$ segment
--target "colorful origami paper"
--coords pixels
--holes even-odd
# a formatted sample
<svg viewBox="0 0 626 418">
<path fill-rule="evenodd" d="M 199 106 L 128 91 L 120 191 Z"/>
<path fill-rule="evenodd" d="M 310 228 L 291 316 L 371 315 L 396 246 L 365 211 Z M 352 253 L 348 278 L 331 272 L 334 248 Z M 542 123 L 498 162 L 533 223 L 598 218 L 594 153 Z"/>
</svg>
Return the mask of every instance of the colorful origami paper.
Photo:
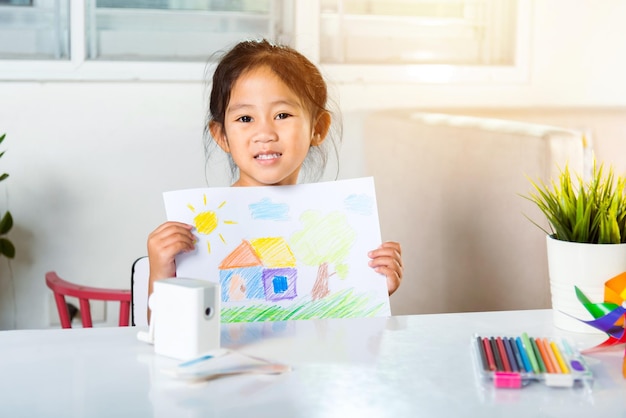
<svg viewBox="0 0 626 418">
<path fill-rule="evenodd" d="M 604 302 L 600 303 L 592 303 L 578 287 L 575 287 L 576 294 L 578 299 L 593 317 L 593 320 L 580 320 L 604 332 L 608 335 L 608 339 L 602 343 L 584 351 L 589 352 L 601 350 L 608 347 L 626 343 L 626 334 L 624 324 L 626 316 L 626 271 L 606 281 L 604 291 Z M 624 377 L 626 378 L 626 351 L 625 349 L 622 371 Z"/>
</svg>

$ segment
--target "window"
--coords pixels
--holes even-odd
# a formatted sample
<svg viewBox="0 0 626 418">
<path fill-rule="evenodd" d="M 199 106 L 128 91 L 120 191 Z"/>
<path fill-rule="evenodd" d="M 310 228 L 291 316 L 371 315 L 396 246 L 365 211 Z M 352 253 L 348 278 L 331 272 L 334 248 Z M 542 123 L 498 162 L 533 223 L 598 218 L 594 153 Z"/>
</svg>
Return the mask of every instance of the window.
<svg viewBox="0 0 626 418">
<path fill-rule="evenodd" d="M 459 65 L 512 65 L 514 60 L 515 8 L 517 0 L 321 0 L 320 5 L 321 24 L 320 35 L 320 62 L 326 63 L 381 64 L 436 64 Z"/>
<path fill-rule="evenodd" d="M 447 82 L 518 82 L 527 80 L 529 65 L 530 17 L 531 0 L 310 0 L 310 4 L 297 3 L 296 24 L 300 36 L 296 38 L 296 47 L 311 57 L 339 82 L 421 82 L 432 83 Z M 318 20 L 303 18 L 316 12 Z M 315 45 L 309 41 L 313 38 L 320 40 Z"/>
<path fill-rule="evenodd" d="M 0 57 L 4 59 L 34 59 L 45 60 L 49 59 L 64 60 L 69 59 L 69 7 L 68 0 L 0 0 Z"/>
<path fill-rule="evenodd" d="M 290 44 L 321 66 L 334 82 L 421 82 L 425 83 L 454 82 L 518 82 L 527 80 L 530 31 L 530 0 L 163 0 L 0 0 L 0 80 L 154 80 L 195 81 L 204 79 L 206 63 L 216 52 L 225 50 L 241 39 L 263 37 Z"/>
<path fill-rule="evenodd" d="M 268 0 L 245 1 L 149 0 L 88 0 L 86 13 L 87 59 L 92 60 L 157 61 L 196 61 L 205 62 L 216 50 L 230 46 L 242 39 L 266 37 L 273 40 L 278 29 L 277 12 L 279 2 Z"/>
<path fill-rule="evenodd" d="M 288 280 L 286 276 L 282 276 L 278 275 L 273 278 L 272 282 L 273 286 L 273 291 L 275 294 L 279 294 L 284 293 L 288 290 Z"/>
</svg>

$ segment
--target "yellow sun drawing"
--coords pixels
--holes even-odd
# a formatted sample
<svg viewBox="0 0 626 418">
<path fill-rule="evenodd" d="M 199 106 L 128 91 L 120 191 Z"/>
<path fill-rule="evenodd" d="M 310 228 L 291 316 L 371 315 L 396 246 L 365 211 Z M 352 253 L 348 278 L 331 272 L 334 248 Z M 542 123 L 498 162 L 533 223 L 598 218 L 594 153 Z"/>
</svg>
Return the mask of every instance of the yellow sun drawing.
<svg viewBox="0 0 626 418">
<path fill-rule="evenodd" d="M 220 224 L 220 218 L 218 216 L 217 211 L 221 209 L 226 205 L 226 201 L 224 201 L 220 204 L 219 204 L 216 210 L 207 210 L 197 213 L 195 207 L 189 202 L 187 206 L 195 215 L 193 222 L 199 234 L 206 235 L 208 236 L 215 232 Z M 227 225 L 237 224 L 237 222 L 230 220 L 223 220 L 221 223 Z M 226 241 L 222 233 L 216 232 L 220 240 L 225 244 Z M 207 249 L 210 254 L 211 252 L 211 242 L 207 239 Z M 206 195 L 203 195 L 203 202 L 205 209 L 207 205 L 207 199 Z"/>
</svg>

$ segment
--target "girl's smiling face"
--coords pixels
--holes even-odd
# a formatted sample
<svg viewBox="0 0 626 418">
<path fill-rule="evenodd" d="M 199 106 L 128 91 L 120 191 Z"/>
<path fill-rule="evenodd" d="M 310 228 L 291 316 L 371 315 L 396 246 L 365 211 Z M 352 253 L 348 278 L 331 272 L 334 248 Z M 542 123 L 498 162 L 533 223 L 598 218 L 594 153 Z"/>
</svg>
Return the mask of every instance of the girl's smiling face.
<svg viewBox="0 0 626 418">
<path fill-rule="evenodd" d="M 210 126 L 211 134 L 223 150 L 230 153 L 239 170 L 239 178 L 232 186 L 292 185 L 297 183 L 298 174 L 311 146 L 317 146 L 324 140 L 330 124 L 330 115 L 324 112 L 313 122 L 309 110 L 305 108 L 301 99 L 283 83 L 277 75 L 267 66 L 262 66 L 243 73 L 233 85 L 225 114 L 224 126 L 213 122 Z"/>
</svg>

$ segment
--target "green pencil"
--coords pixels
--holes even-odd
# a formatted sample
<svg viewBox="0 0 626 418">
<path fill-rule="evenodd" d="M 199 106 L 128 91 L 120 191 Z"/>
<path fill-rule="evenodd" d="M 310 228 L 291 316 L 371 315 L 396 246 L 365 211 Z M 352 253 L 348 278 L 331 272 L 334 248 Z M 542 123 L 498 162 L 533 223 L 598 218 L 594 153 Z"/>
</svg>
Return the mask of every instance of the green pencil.
<svg viewBox="0 0 626 418">
<path fill-rule="evenodd" d="M 521 335 L 523 343 L 525 349 L 527 353 L 534 373 L 540 373 L 539 368 L 535 354 L 531 343 L 527 333 L 525 332 Z"/>
<path fill-rule="evenodd" d="M 534 353 L 537 359 L 539 369 L 541 373 L 545 373 L 546 371 L 546 367 L 545 365 L 538 346 L 534 338 L 531 337 L 530 340 Z"/>
</svg>

